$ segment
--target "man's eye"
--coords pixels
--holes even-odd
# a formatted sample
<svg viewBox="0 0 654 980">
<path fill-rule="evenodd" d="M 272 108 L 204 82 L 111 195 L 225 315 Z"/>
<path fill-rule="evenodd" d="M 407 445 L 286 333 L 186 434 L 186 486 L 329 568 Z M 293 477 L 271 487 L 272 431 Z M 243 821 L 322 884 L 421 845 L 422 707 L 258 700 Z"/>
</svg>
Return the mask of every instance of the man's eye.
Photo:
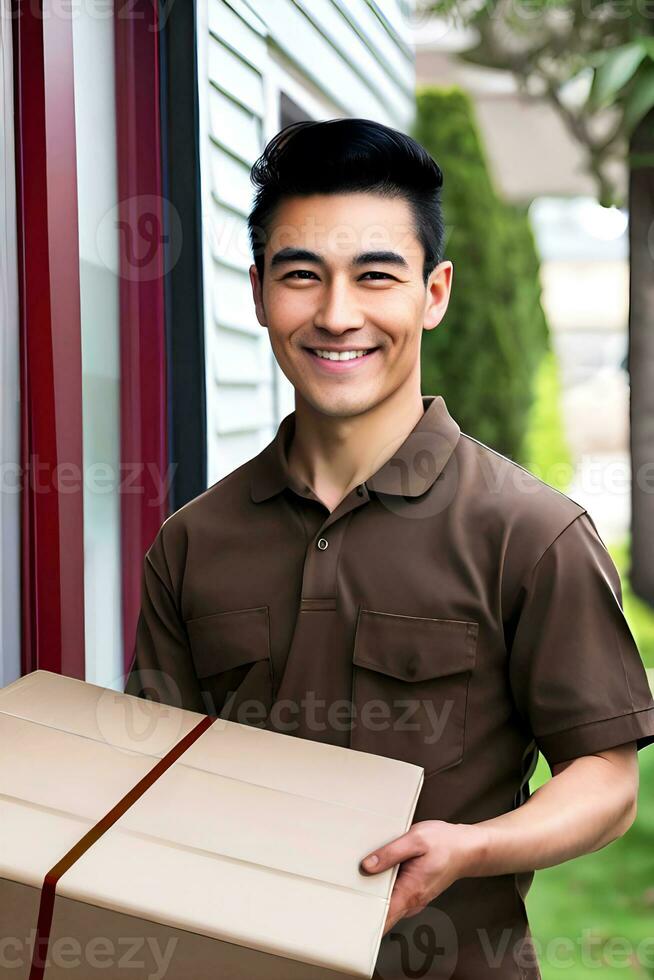
<svg viewBox="0 0 654 980">
<path fill-rule="evenodd" d="M 292 270 L 283 277 L 284 279 L 291 278 L 303 278 L 307 276 L 311 277 L 315 275 L 311 270 Z M 392 279 L 396 278 L 384 272 L 376 271 L 370 271 L 361 275 L 361 280 L 366 276 L 372 276 L 376 278 L 387 279 Z"/>
</svg>

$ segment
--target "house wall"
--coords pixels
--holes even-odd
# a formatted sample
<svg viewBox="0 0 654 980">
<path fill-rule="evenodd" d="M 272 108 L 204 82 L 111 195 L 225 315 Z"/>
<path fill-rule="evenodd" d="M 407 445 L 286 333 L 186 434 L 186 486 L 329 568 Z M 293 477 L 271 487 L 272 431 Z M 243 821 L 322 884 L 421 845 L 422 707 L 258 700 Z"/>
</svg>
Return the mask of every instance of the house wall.
<svg viewBox="0 0 654 980">
<path fill-rule="evenodd" d="M 266 330 L 256 320 L 248 271 L 252 261 L 247 238 L 247 218 L 254 196 L 248 172 L 268 140 L 293 118 L 367 117 L 406 131 L 413 122 L 415 73 L 407 4 L 394 0 L 376 3 L 365 0 L 228 0 L 198 0 L 198 55 L 205 309 L 208 454 L 208 485 L 217 480 L 260 451 L 273 437 L 280 420 L 293 409 L 293 390 L 275 362 Z"/>
</svg>

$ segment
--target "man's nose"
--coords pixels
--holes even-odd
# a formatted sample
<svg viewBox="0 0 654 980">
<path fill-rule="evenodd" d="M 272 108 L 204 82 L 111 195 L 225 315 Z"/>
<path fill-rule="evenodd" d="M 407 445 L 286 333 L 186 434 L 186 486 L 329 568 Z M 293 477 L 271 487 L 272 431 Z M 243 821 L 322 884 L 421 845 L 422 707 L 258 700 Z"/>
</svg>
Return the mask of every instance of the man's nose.
<svg viewBox="0 0 654 980">
<path fill-rule="evenodd" d="M 353 289 L 347 283 L 332 283 L 323 294 L 323 300 L 314 317 L 315 325 L 338 333 L 365 325 L 365 319 L 363 315 Z"/>
</svg>

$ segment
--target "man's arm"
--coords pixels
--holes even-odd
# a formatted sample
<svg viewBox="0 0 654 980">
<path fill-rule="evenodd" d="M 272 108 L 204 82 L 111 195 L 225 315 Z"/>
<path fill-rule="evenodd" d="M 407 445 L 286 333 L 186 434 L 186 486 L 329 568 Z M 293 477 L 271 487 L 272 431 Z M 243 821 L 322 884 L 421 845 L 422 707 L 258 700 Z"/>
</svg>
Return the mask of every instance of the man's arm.
<svg viewBox="0 0 654 980">
<path fill-rule="evenodd" d="M 518 808 L 478 824 L 455 824 L 442 821 L 416 822 L 406 835 L 380 849 L 376 872 L 403 861 L 391 900 L 386 929 L 404 915 L 417 913 L 458 878 L 509 874 L 552 866 L 601 847 L 625 833 L 635 818 L 638 781 L 636 750 L 654 742 L 654 702 L 640 654 L 623 611 L 620 576 L 589 514 L 585 511 L 569 523 L 544 550 L 527 575 L 522 577 L 518 595 L 502 615 L 507 629 L 508 680 L 524 733 L 529 732 L 552 768 L 553 777 Z"/>
<path fill-rule="evenodd" d="M 608 750 L 552 765 L 553 778 L 537 789 L 522 807 L 477 825 L 485 839 L 476 858 L 476 866 L 482 868 L 474 876 L 491 875 L 549 867 L 601 848 L 624 834 L 632 824 L 636 816 L 639 774 L 635 743 L 631 742 Z"/>
<path fill-rule="evenodd" d="M 498 875 L 549 867 L 601 848 L 626 833 L 636 816 L 639 777 L 635 743 L 631 742 L 608 750 L 552 765 L 552 779 L 536 790 L 521 807 L 492 819 L 475 824 L 453 824 L 442 821 L 423 821 L 414 824 L 407 833 L 374 852 L 379 860 L 370 867 L 362 861 L 362 870 L 377 873 L 403 861 L 391 899 L 384 932 L 388 931 L 399 919 L 419 912 L 432 900 L 459 878 Z"/>
<path fill-rule="evenodd" d="M 124 686 L 125 693 L 202 713 L 206 712 L 194 667 L 186 629 L 180 612 L 177 579 L 167 558 L 163 525 L 144 558 L 141 583 L 141 604 L 136 630 L 132 665 Z"/>
</svg>

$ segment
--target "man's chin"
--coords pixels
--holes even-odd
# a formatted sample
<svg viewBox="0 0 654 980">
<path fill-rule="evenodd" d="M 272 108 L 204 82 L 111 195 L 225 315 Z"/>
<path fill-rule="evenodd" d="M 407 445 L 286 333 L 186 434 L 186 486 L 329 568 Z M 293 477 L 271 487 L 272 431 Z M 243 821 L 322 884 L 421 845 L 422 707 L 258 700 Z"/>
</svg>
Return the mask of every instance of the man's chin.
<svg viewBox="0 0 654 980">
<path fill-rule="evenodd" d="M 371 395 L 367 396 L 355 391 L 349 393 L 344 391 L 327 396 L 321 393 L 313 392 L 301 393 L 304 400 L 313 407 L 315 411 L 323 415 L 335 418 L 348 418 L 362 415 L 374 408 L 379 399 Z"/>
</svg>

